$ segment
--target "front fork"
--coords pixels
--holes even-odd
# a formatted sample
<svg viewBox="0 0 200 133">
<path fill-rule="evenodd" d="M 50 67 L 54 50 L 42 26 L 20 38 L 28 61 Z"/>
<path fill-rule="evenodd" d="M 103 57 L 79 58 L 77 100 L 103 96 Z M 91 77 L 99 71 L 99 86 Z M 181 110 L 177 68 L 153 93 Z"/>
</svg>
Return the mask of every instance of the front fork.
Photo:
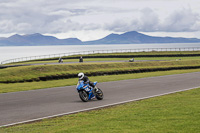
<svg viewBox="0 0 200 133">
<path fill-rule="evenodd" d="M 94 96 L 93 91 L 94 89 L 92 87 L 89 93 L 89 98 L 87 99 L 92 100 L 90 99 Z"/>
</svg>

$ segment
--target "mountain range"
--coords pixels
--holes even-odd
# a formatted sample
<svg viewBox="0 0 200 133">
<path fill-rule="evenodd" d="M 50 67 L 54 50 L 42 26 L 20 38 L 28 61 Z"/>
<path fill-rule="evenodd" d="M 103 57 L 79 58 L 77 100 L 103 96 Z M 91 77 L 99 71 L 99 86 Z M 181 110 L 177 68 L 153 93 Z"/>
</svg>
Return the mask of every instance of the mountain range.
<svg viewBox="0 0 200 133">
<path fill-rule="evenodd" d="M 25 35 L 20 35 L 16 34 L 7 38 L 0 38 L 0 46 L 32 46 L 49 45 L 66 45 L 73 44 L 77 45 L 78 44 L 82 44 L 82 41 L 78 40 L 80 39 L 75 38 L 59 39 L 55 37 L 51 36 L 45 36 L 41 34 L 37 33 L 33 34 Z"/>
<path fill-rule="evenodd" d="M 96 40 L 92 41 L 82 41 L 76 38 L 73 38 L 59 39 L 55 37 L 51 36 L 46 36 L 38 33 L 25 35 L 20 35 L 16 34 L 7 38 L 0 37 L 0 46 L 31 46 L 50 45 L 86 45 L 109 44 L 133 44 L 152 43 L 199 43 L 200 41 L 200 39 L 194 38 L 173 37 L 159 37 L 151 36 L 140 33 L 136 31 L 132 31 L 121 34 L 111 34 L 101 39 Z"/>
</svg>

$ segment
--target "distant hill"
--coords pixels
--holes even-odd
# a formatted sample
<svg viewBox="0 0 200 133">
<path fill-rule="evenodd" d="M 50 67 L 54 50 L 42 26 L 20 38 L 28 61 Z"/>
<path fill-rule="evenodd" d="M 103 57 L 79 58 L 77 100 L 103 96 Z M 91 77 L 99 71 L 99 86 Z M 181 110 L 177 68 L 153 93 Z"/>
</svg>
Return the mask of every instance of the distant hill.
<svg viewBox="0 0 200 133">
<path fill-rule="evenodd" d="M 26 35 L 20 35 L 16 34 L 7 38 L 4 38 L 0 37 L 0 46 L 31 46 L 50 45 L 79 45 L 88 44 L 92 45 L 101 44 L 133 44 L 152 43 L 199 43 L 200 41 L 200 39 L 194 38 L 186 38 L 178 37 L 180 38 L 170 37 L 160 37 L 150 36 L 134 31 L 130 31 L 132 32 L 128 32 L 121 34 L 111 34 L 101 39 L 92 41 L 87 41 L 83 42 L 80 40 L 76 38 L 73 38 L 59 39 L 55 37 L 51 36 L 46 36 L 38 33 Z"/>
<path fill-rule="evenodd" d="M 73 45 L 82 44 L 82 41 L 76 38 L 59 39 L 55 37 L 51 36 L 45 36 L 41 34 L 37 33 L 33 34 L 25 35 L 20 35 L 16 34 L 7 38 L 0 38 L 0 46 L 27 46 L 44 45 Z"/>
<path fill-rule="evenodd" d="M 150 36 L 136 32 L 137 31 L 130 31 L 132 32 L 128 32 L 121 34 L 111 34 L 101 39 L 97 40 L 84 42 L 86 44 L 127 44 L 150 43 L 195 43 L 200 42 L 200 39 L 194 38 L 182 38 L 164 37 L 156 37 Z"/>
</svg>

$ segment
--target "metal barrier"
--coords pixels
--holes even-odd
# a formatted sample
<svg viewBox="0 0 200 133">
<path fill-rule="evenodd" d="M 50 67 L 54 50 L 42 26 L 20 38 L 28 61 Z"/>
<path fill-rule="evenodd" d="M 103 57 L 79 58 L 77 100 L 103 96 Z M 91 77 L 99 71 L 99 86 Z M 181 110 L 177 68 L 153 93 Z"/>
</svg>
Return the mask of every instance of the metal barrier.
<svg viewBox="0 0 200 133">
<path fill-rule="evenodd" d="M 159 51 L 157 52 L 162 51 L 200 51 L 200 47 L 188 47 L 186 48 L 151 48 L 135 49 L 123 49 L 107 50 L 99 50 L 89 51 L 73 52 L 65 53 L 53 54 L 47 55 L 33 56 L 17 58 L 6 60 L 1 62 L 1 64 L 6 64 L 10 63 L 26 61 L 33 60 L 42 59 L 51 58 L 67 56 L 78 55 L 85 55 L 92 54 L 109 53 L 116 53 L 133 52 L 146 52 Z"/>
</svg>

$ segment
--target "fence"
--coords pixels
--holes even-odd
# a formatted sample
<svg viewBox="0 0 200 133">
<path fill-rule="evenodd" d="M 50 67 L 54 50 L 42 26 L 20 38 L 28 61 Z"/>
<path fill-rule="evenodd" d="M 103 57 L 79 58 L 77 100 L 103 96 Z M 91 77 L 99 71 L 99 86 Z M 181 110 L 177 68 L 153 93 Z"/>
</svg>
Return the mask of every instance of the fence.
<svg viewBox="0 0 200 133">
<path fill-rule="evenodd" d="M 1 64 L 5 64 L 10 63 L 26 61 L 33 60 L 42 59 L 51 58 L 67 56 L 76 55 L 84 55 L 91 54 L 108 53 L 116 53 L 133 52 L 141 52 L 146 51 L 144 52 L 159 51 L 157 52 L 162 51 L 200 51 L 200 47 L 190 47 L 186 48 L 151 48 L 135 49 L 123 49 L 107 50 L 101 50 L 87 51 L 75 52 L 63 53 L 55 54 L 45 55 L 35 56 L 25 57 L 17 58 L 6 60 L 1 62 Z"/>
</svg>

